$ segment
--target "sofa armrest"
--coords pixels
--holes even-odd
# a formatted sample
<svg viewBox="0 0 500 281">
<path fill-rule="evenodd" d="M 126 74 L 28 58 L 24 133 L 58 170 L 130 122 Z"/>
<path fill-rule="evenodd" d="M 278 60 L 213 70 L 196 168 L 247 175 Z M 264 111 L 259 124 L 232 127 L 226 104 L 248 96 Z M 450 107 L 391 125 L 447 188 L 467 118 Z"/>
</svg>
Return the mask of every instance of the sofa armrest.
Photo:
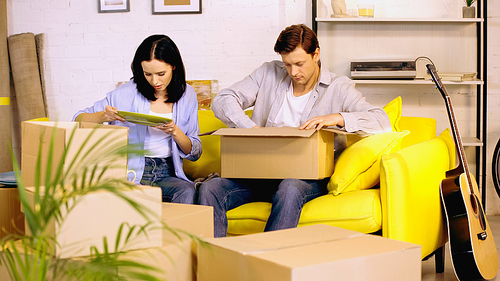
<svg viewBox="0 0 500 281">
<path fill-rule="evenodd" d="M 416 144 L 389 155 L 383 155 L 381 163 L 381 175 L 380 186 L 382 209 L 382 236 L 389 238 L 422 245 L 422 257 L 426 256 L 446 243 L 447 237 L 441 205 L 440 192 L 440 184 L 446 173 L 450 168 L 450 154 L 446 141 L 441 136 Z"/>
</svg>

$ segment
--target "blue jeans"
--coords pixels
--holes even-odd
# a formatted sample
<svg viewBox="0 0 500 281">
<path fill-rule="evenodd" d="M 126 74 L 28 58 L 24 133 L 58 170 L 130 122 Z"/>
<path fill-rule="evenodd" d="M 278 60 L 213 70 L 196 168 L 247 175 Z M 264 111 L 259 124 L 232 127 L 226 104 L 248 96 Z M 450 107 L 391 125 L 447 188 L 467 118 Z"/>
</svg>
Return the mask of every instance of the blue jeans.
<svg viewBox="0 0 500 281">
<path fill-rule="evenodd" d="M 185 180 L 176 177 L 172 157 L 164 158 L 153 158 L 145 157 L 145 169 L 140 183 L 144 185 L 159 186 L 162 190 L 162 202 L 168 202 L 190 204 L 194 204 L 196 194 L 194 184 Z"/>
<path fill-rule="evenodd" d="M 294 179 L 276 180 L 254 179 L 238 179 L 214 178 L 202 184 L 199 190 L 199 205 L 214 206 L 214 237 L 222 237 L 226 236 L 228 223 L 226 213 L 229 210 L 250 202 L 268 202 L 272 203 L 272 208 L 264 231 L 269 231 L 296 227 L 299 221 L 302 208 L 305 203 L 313 199 L 328 193 L 326 188 L 329 178 L 321 180 L 302 180 Z"/>
</svg>

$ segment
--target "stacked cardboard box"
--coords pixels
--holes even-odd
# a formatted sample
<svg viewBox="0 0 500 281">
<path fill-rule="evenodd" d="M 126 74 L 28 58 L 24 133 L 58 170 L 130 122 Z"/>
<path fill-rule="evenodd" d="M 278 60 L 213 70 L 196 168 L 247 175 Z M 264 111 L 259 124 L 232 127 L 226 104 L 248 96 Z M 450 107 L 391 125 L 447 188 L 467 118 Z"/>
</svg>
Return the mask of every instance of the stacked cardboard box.
<svg viewBox="0 0 500 281">
<path fill-rule="evenodd" d="M 160 233 L 148 232 L 149 240 L 143 240 L 134 245 L 136 250 L 131 250 L 121 257 L 128 260 L 137 261 L 161 269 L 159 273 L 149 272 L 162 280 L 179 281 L 195 281 L 197 264 L 196 253 L 198 244 L 190 235 L 208 238 L 213 238 L 213 208 L 206 206 L 189 205 L 170 203 L 162 203 L 159 210 L 163 220 L 174 232 L 164 229 L 159 229 Z M 77 243 L 79 252 L 73 247 L 62 247 L 59 253 L 78 255 L 72 259 L 81 259 L 85 249 L 92 245 L 91 239 L 98 238 L 108 234 L 115 235 L 117 230 L 110 225 L 103 225 L 102 214 L 96 217 L 94 213 L 100 210 L 91 211 L 92 208 L 100 208 L 103 199 L 112 200 L 105 203 L 117 209 L 112 213 L 106 215 L 114 215 L 117 221 L 126 217 L 134 216 L 126 206 L 119 206 L 115 200 L 107 197 L 103 194 L 95 195 L 84 199 L 84 203 L 80 210 L 76 210 L 80 215 L 70 213 L 69 218 L 60 229 L 64 228 L 64 238 L 60 235 L 58 239 L 67 238 L 77 234 L 82 240 L 82 235 L 91 237 Z M 11 280 L 5 267 L 0 266 L 0 280 Z M 146 194 L 157 188 L 141 186 Z M 87 211 L 92 212 L 87 215 L 83 214 Z M 158 234 L 163 237 L 158 241 Z M 111 223 L 116 227 L 116 221 Z M 20 243 L 18 248 L 22 250 Z M 158 194 L 157 198 L 162 198 Z M 92 225 L 92 221 L 97 222 Z M 93 233 L 93 237 L 88 236 Z"/>
<path fill-rule="evenodd" d="M 64 206 L 61 211 L 63 219 L 61 225 L 53 221 L 48 228 L 49 234 L 56 238 L 57 243 L 55 254 L 60 258 L 70 258 L 90 255 L 90 247 L 95 246 L 101 253 L 103 249 L 103 237 L 106 237 L 109 247 L 108 251 L 113 253 L 120 225 L 125 224 L 124 231 L 120 240 L 122 245 L 130 227 L 135 226 L 141 227 L 147 224 L 148 220 L 138 213 L 128 202 L 109 192 L 101 191 L 88 194 L 75 199 L 79 201 L 69 213 Z M 122 195 L 149 209 L 152 217 L 161 218 L 161 189 L 157 187 L 145 186 L 138 186 L 133 190 L 123 191 Z M 158 247 L 162 246 L 162 229 L 154 228 L 148 231 L 147 237 L 143 234 L 136 235 L 125 250 Z M 34 188 L 27 188 L 27 193 L 32 206 L 34 201 Z M 31 232 L 26 222 L 25 228 L 27 233 Z"/>
<path fill-rule="evenodd" d="M 136 260 L 164 270 L 157 277 L 167 280 L 191 281 L 196 279 L 196 242 L 192 235 L 204 237 L 213 237 L 213 214 L 212 207 L 161 202 L 161 191 L 160 187 L 139 186 L 135 189 L 123 191 L 122 195 L 148 208 L 151 219 L 162 219 L 171 230 L 160 227 L 159 222 L 154 223 L 146 235 L 140 234 L 134 237 L 127 245 L 125 258 Z M 108 252 L 114 252 L 114 247 L 120 225 L 133 226 L 142 226 L 149 222 L 128 203 L 110 192 L 101 191 L 87 194 L 75 199 L 79 203 L 69 211 L 63 207 L 62 212 L 63 221 L 60 223 L 52 222 L 49 227 L 48 234 L 56 238 L 57 243 L 55 252 L 56 258 L 80 260 L 89 255 L 91 247 L 96 247 L 98 251 L 103 251 L 103 237 L 107 237 Z M 73 139 L 66 159 L 79 159 L 83 156 L 74 157 L 86 139 L 88 145 L 110 145 L 109 141 L 100 143 L 101 138 L 106 135 L 111 136 L 112 145 L 126 145 L 128 141 L 128 129 L 123 127 L 100 125 L 89 123 L 61 122 L 23 122 L 23 128 L 22 175 L 26 186 L 32 186 L 35 181 L 35 170 L 39 149 L 41 149 L 42 169 L 46 166 L 51 139 L 55 136 L 53 166 L 62 159 L 64 149 L 73 133 Z M 25 226 L 29 235 L 29 225 L 24 219 L 17 197 L 17 189 L 2 189 L 0 191 L 0 207 L 17 212 L 21 217 L 20 228 Z M 125 179 L 127 174 L 126 165 L 126 157 L 119 157 L 112 163 L 113 169 L 106 170 L 103 178 L 112 178 Z M 2 212 L 1 223 L 5 224 L 18 215 L 11 212 Z M 35 187 L 26 187 L 28 198 L 34 210 Z M 0 280 L 10 280 L 5 267 L 0 265 Z M 122 243 L 127 233 L 126 226 L 121 237 Z M 65 161 L 64 165 L 65 171 L 71 163 Z M 19 240 L 17 241 L 18 249 L 23 250 Z M 44 182 L 45 169 L 40 180 Z M 44 187 L 40 188 L 41 195 Z M 68 202 L 70 206 L 73 202 Z"/>
<path fill-rule="evenodd" d="M 17 188 L 13 188 L 5 187 L 0 186 L 0 240 L 8 234 L 8 233 L 13 234 L 24 234 L 24 216 L 20 209 L 20 204 L 18 198 L 18 193 Z"/>
<path fill-rule="evenodd" d="M 27 121 L 22 123 L 22 141 L 21 164 L 22 176 L 25 186 L 34 186 L 35 180 L 35 173 L 40 147 L 42 152 L 40 156 L 41 164 L 41 177 L 40 182 L 44 182 L 49 159 L 48 155 L 52 140 L 54 145 L 53 157 L 51 162 L 53 175 L 62 158 L 64 149 L 68 148 L 67 154 L 64 160 L 64 168 L 66 172 L 74 159 L 76 164 L 82 161 L 83 156 L 88 156 L 87 151 L 93 146 L 93 151 L 104 150 L 115 147 L 125 147 L 128 143 L 128 128 L 124 127 L 82 122 L 60 122 L 38 121 Z M 103 173 L 103 178 L 111 178 L 126 179 L 127 171 L 127 156 L 117 157 L 115 156 L 112 162 L 105 163 L 109 168 Z M 83 151 L 79 154 L 79 150 L 83 147 Z M 96 174 L 102 170 L 98 170 Z"/>
</svg>

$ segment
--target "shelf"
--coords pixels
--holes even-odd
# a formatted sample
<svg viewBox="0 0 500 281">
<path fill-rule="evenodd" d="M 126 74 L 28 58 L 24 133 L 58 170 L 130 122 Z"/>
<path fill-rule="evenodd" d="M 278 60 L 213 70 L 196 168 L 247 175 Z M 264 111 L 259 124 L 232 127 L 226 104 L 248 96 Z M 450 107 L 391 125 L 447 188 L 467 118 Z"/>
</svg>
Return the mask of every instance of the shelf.
<svg viewBox="0 0 500 281">
<path fill-rule="evenodd" d="M 485 20 L 481 18 L 363 18 L 357 17 L 359 18 L 316 18 L 316 22 L 427 22 L 448 23 L 473 23 L 482 22 Z"/>
<path fill-rule="evenodd" d="M 474 137 L 463 137 L 462 140 L 462 144 L 464 147 L 468 147 L 483 146 L 483 143 L 478 139 Z"/>
<path fill-rule="evenodd" d="M 425 79 L 417 80 L 395 80 L 383 79 L 377 80 L 373 79 L 375 80 L 352 80 L 357 84 L 382 84 L 387 85 L 391 84 L 400 85 L 434 85 L 434 82 L 430 80 L 423 80 Z M 443 81 L 442 79 L 442 83 L 448 85 L 482 85 L 483 81 L 479 80 L 465 81 L 461 82 L 447 81 Z"/>
</svg>

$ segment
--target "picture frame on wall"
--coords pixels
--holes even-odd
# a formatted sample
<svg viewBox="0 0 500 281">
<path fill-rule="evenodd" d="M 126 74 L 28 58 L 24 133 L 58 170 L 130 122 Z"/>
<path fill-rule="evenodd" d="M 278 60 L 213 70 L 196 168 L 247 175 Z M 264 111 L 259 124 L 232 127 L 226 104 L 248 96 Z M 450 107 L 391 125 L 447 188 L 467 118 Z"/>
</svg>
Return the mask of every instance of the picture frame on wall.
<svg viewBox="0 0 500 281">
<path fill-rule="evenodd" d="M 98 12 L 101 13 L 112 13 L 129 12 L 130 10 L 130 0 L 98 0 Z"/>
<path fill-rule="evenodd" d="M 155 14 L 202 14 L 202 0 L 152 0 L 152 13 Z"/>
</svg>

